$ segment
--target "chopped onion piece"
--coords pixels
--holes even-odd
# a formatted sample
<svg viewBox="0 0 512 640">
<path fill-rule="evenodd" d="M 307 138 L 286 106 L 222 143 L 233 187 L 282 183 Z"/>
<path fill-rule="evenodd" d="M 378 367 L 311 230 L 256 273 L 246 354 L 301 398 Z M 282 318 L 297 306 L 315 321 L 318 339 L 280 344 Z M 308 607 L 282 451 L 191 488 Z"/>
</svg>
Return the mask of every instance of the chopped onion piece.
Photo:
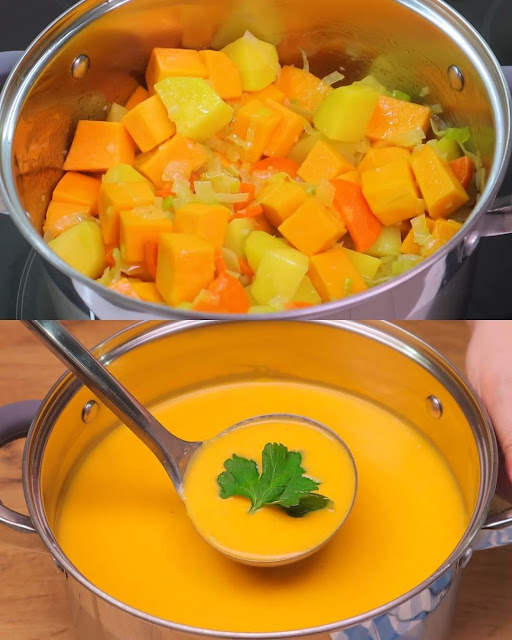
<svg viewBox="0 0 512 640">
<path fill-rule="evenodd" d="M 172 182 L 176 181 L 185 180 L 189 178 L 190 172 L 190 166 L 188 162 L 182 161 L 171 161 L 165 168 L 162 174 L 162 180 L 166 182 Z"/>
<path fill-rule="evenodd" d="M 96 221 L 97 219 L 89 215 L 89 214 L 77 212 L 71 214 L 59 219 L 59 224 L 63 224 L 65 227 L 67 229 L 80 223 L 81 222 L 93 220 Z M 45 242 L 49 242 L 58 236 L 59 234 L 54 228 L 50 227 L 44 234 L 43 238 Z"/>
<path fill-rule="evenodd" d="M 438 115 L 442 113 L 443 113 L 443 109 L 442 105 L 437 103 L 438 104 L 431 105 L 430 107 L 431 111 L 434 115 Z"/>
<path fill-rule="evenodd" d="M 426 136 L 422 128 L 418 126 L 414 129 L 398 133 L 395 135 L 388 138 L 388 142 L 393 145 L 407 147 L 414 147 L 421 144 L 426 137 Z"/>
<path fill-rule="evenodd" d="M 198 201 L 204 204 L 213 204 L 218 202 L 218 195 L 213 188 L 211 181 L 194 181 L 194 188 Z"/>
<path fill-rule="evenodd" d="M 412 218 L 410 221 L 412 226 L 413 232 L 414 242 L 422 246 L 430 240 L 431 234 L 428 228 L 425 214 Z"/>
<path fill-rule="evenodd" d="M 319 184 L 316 193 L 315 197 L 323 206 L 328 207 L 332 206 L 333 204 L 336 191 L 335 187 L 331 183 L 325 179 L 322 179 Z"/>
<path fill-rule="evenodd" d="M 419 93 L 419 97 L 424 97 L 430 94 L 430 90 L 428 86 L 424 86 Z"/>
<path fill-rule="evenodd" d="M 322 78 L 322 82 L 331 86 L 341 81 L 346 77 L 338 71 L 333 71 L 333 72 Z"/>
<path fill-rule="evenodd" d="M 399 256 L 392 264 L 392 272 L 395 277 L 404 273 L 418 264 L 424 260 L 424 257 L 412 254 L 404 254 Z"/>
<path fill-rule="evenodd" d="M 223 247 L 221 250 L 226 266 L 227 270 L 231 272 L 237 279 L 240 274 L 240 265 L 239 260 L 237 256 L 234 252 L 227 248 Z"/>
<path fill-rule="evenodd" d="M 195 198 L 194 194 L 193 194 L 188 181 L 178 181 L 173 184 L 173 189 L 176 194 L 175 203 L 175 207 L 176 209 L 184 205 L 194 202 Z"/>
<path fill-rule="evenodd" d="M 303 62 L 303 71 L 308 72 L 310 71 L 310 67 L 308 58 L 306 53 L 301 47 L 299 50 L 301 54 Z"/>
</svg>

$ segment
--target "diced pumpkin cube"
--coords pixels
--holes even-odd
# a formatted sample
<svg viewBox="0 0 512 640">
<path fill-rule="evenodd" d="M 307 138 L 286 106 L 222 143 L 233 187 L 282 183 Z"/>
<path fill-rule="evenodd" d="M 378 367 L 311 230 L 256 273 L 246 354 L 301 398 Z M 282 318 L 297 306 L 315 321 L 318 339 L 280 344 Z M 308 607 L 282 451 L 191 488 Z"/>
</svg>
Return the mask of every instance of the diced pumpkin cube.
<svg viewBox="0 0 512 640">
<path fill-rule="evenodd" d="M 196 143 L 180 135 L 176 135 L 153 150 L 137 156 L 135 160 L 135 167 L 159 189 L 164 187 L 166 183 L 178 180 L 188 180 L 192 172 L 200 168 L 208 158 L 207 150 L 203 145 Z"/>
<path fill-rule="evenodd" d="M 120 164 L 112 167 L 103 175 L 102 180 L 103 183 L 132 183 L 141 182 L 150 184 L 148 180 L 130 165 L 124 164 Z"/>
<path fill-rule="evenodd" d="M 83 219 L 91 214 L 90 208 L 86 205 L 67 202 L 57 202 L 53 200 L 49 204 L 43 226 L 43 230 L 46 240 L 49 236 L 53 239 L 68 229 L 82 221 Z"/>
<path fill-rule="evenodd" d="M 121 255 L 125 261 L 135 263 L 143 263 L 145 259 L 146 244 L 157 244 L 160 233 L 169 233 L 173 231 L 173 225 L 172 221 L 167 213 L 156 207 L 152 206 L 146 207 L 138 207 L 134 209 L 120 212 L 120 243 Z"/>
<path fill-rule="evenodd" d="M 449 242 L 458 232 L 462 226 L 461 224 L 453 220 L 447 220 L 440 218 L 434 221 L 431 240 L 425 245 L 420 248 L 420 255 L 427 257 L 431 255 L 436 251 Z"/>
<path fill-rule="evenodd" d="M 275 45 L 260 40 L 247 31 L 244 36 L 227 45 L 222 51 L 228 56 L 239 69 L 241 77 L 243 91 L 259 91 L 275 81 L 278 75 L 280 68 L 278 54 Z"/>
<path fill-rule="evenodd" d="M 159 96 L 155 95 L 142 102 L 131 110 L 124 116 L 122 121 L 128 131 L 141 151 L 146 152 L 152 149 L 174 135 L 176 131 L 176 126 L 169 118 L 167 110 Z"/>
<path fill-rule="evenodd" d="M 319 184 L 322 179 L 330 180 L 346 172 L 353 171 L 355 168 L 340 154 L 331 146 L 322 140 L 318 140 L 313 147 L 299 169 L 298 174 L 304 181 Z"/>
<path fill-rule="evenodd" d="M 151 282 L 133 282 L 132 286 L 135 292 L 139 297 L 141 299 L 147 302 L 154 303 L 164 303 L 164 301 L 157 289 L 155 283 Z"/>
<path fill-rule="evenodd" d="M 91 172 L 100 172 L 105 171 L 112 166 L 123 163 L 133 164 L 135 153 L 135 144 L 122 123 L 82 120 L 78 122 L 73 141 L 64 163 L 64 170 Z"/>
<path fill-rule="evenodd" d="M 339 180 L 343 180 L 360 186 L 361 184 L 361 177 L 360 173 L 356 170 L 354 171 L 349 171 L 340 175 L 335 179 Z"/>
<path fill-rule="evenodd" d="M 414 228 L 411 228 L 402 243 L 401 248 L 401 253 L 406 254 L 421 255 L 421 246 L 415 242 L 414 237 Z M 427 227 L 430 233 L 432 233 L 434 226 L 434 220 L 427 217 L 426 222 Z"/>
<path fill-rule="evenodd" d="M 61 179 L 54 189 L 52 196 L 52 200 L 56 202 L 64 202 L 85 205 L 93 215 L 97 213 L 97 203 L 101 182 L 94 178 L 76 172 L 68 171 Z"/>
<path fill-rule="evenodd" d="M 100 227 L 96 220 L 82 222 L 73 226 L 48 243 L 51 249 L 70 266 L 84 275 L 94 279 L 100 277 L 106 266 L 105 256 L 106 256 L 105 248 Z"/>
<path fill-rule="evenodd" d="M 427 211 L 432 218 L 448 217 L 468 201 L 469 196 L 447 163 L 439 157 L 431 146 L 425 145 L 415 151 L 411 157 L 411 165 L 424 200 Z"/>
<path fill-rule="evenodd" d="M 246 259 L 245 246 L 246 239 L 255 228 L 255 224 L 253 218 L 238 218 L 230 221 L 227 226 L 224 242 L 224 246 L 231 251 L 240 259 Z"/>
<path fill-rule="evenodd" d="M 357 167 L 358 171 L 361 172 L 381 167 L 392 162 L 400 160 L 409 160 L 411 153 L 409 149 L 402 147 L 390 147 L 376 148 L 372 147 L 365 155 Z"/>
<path fill-rule="evenodd" d="M 289 247 L 282 247 L 264 253 L 251 285 L 251 295 L 259 305 L 270 305 L 277 308 L 281 308 L 287 303 L 291 301 L 297 292 L 302 281 L 308 270 L 309 261 L 307 256 Z"/>
<path fill-rule="evenodd" d="M 350 259 L 346 254 L 341 247 L 335 247 L 328 251 L 311 257 L 309 270 L 308 274 L 315 288 L 319 294 L 323 302 L 328 302 L 344 298 L 349 295 L 361 292 L 367 289 L 365 282 Z"/>
<path fill-rule="evenodd" d="M 333 246 L 347 230 L 338 216 L 322 205 L 314 198 L 308 198 L 279 228 L 279 232 L 296 248 L 303 253 L 310 256 L 325 251 Z"/>
<path fill-rule="evenodd" d="M 306 275 L 302 280 L 296 293 L 293 298 L 293 302 L 307 303 L 312 305 L 316 305 L 321 303 L 321 299 L 318 293 L 314 287 L 309 276 Z"/>
<path fill-rule="evenodd" d="M 230 58 L 223 51 L 205 50 L 199 52 L 208 71 L 208 78 L 215 90 L 222 99 L 226 100 L 230 100 L 238 98 L 242 95 L 242 85 L 240 72 L 238 68 Z"/>
<path fill-rule="evenodd" d="M 276 129 L 267 144 L 264 151 L 264 155 L 272 157 L 285 157 L 297 142 L 304 130 L 305 122 L 304 118 L 270 98 L 267 98 L 264 103 L 280 115 L 280 120 Z"/>
<path fill-rule="evenodd" d="M 203 79 L 208 77 L 208 69 L 198 51 L 187 49 L 161 48 L 154 48 L 151 54 L 146 73 L 146 81 L 150 94 L 154 93 L 156 84 L 169 77 L 190 78 L 198 78 Z"/>
<path fill-rule="evenodd" d="M 386 226 L 394 225 L 404 220 L 409 219 L 424 213 L 424 204 L 419 195 L 410 164 L 407 160 L 399 160 L 377 168 L 365 171 L 361 175 L 361 181 L 363 193 L 374 215 Z"/>
<path fill-rule="evenodd" d="M 277 127 L 281 119 L 280 115 L 262 101 L 256 99 L 252 99 L 239 108 L 235 116 L 232 126 L 232 133 L 246 143 L 246 148 L 241 150 L 242 159 L 246 162 L 254 163 L 258 161 L 262 155 Z"/>
<path fill-rule="evenodd" d="M 248 313 L 250 306 L 250 299 L 243 287 L 237 278 L 228 273 L 222 273 L 211 283 L 208 289 L 201 292 L 194 301 L 193 306 L 193 310 L 205 313 Z"/>
<path fill-rule="evenodd" d="M 426 136 L 430 126 L 431 111 L 429 107 L 401 100 L 386 96 L 380 96 L 367 128 L 366 133 L 370 140 L 384 140 L 391 141 L 398 136 L 409 131 L 421 129 Z"/>
<path fill-rule="evenodd" d="M 111 122 L 122 122 L 123 117 L 129 112 L 127 108 L 118 104 L 118 103 L 113 102 L 108 112 L 107 116 L 106 121 Z"/>
<path fill-rule="evenodd" d="M 149 97 L 149 91 L 142 87 L 139 84 L 125 104 L 125 108 L 129 111 Z"/>
<path fill-rule="evenodd" d="M 208 288 L 214 278 L 215 270 L 214 262 L 215 250 L 213 246 L 197 236 L 191 234 L 171 233 L 160 234 L 159 242 L 156 281 L 156 286 L 166 303 L 172 306 L 185 302 L 192 302 L 202 289 Z"/>
<path fill-rule="evenodd" d="M 99 195 L 99 214 L 104 241 L 108 245 L 117 245 L 119 241 L 119 212 L 153 204 L 155 196 L 151 187 L 147 182 L 139 182 L 135 183 L 102 183 Z"/>
<path fill-rule="evenodd" d="M 228 221 L 231 214 L 229 209 L 221 205 L 195 203 L 191 203 L 181 207 L 176 211 L 174 219 L 175 230 L 177 233 L 192 234 L 201 238 L 216 248 L 223 247 Z"/>
<path fill-rule="evenodd" d="M 308 197 L 305 190 L 296 182 L 287 180 L 276 182 L 270 180 L 262 190 L 258 198 L 261 204 L 265 216 L 272 225 L 277 228 L 288 218 L 305 202 Z"/>
<path fill-rule="evenodd" d="M 286 94 L 278 88 L 277 83 L 272 83 L 263 89 L 254 92 L 246 93 L 242 95 L 242 102 L 244 103 L 252 99 L 257 99 L 263 102 L 268 98 L 269 98 L 278 103 L 283 104 L 286 98 Z"/>
<path fill-rule="evenodd" d="M 335 89 L 327 95 L 316 111 L 314 118 L 314 125 L 330 139 L 347 142 L 359 142 L 363 140 L 369 123 L 379 98 L 379 92 L 370 86 L 360 84 L 353 84 Z"/>
<path fill-rule="evenodd" d="M 171 77 L 163 80 L 155 85 L 155 89 L 168 111 L 169 117 L 176 125 L 177 132 L 181 135 L 196 141 L 202 141 L 213 136 L 230 123 L 233 117 L 233 109 L 221 99 L 209 83 L 201 78 L 193 78 Z"/>
<path fill-rule="evenodd" d="M 256 273 L 263 257 L 266 253 L 289 247 L 282 238 L 278 238 L 260 230 L 256 230 L 249 235 L 246 240 L 245 249 L 247 260 L 252 270 Z"/>
<path fill-rule="evenodd" d="M 277 86 L 286 96 L 291 102 L 295 102 L 305 110 L 314 113 L 327 95 L 333 91 L 331 86 L 323 82 L 316 76 L 306 71 L 287 65 L 282 67 L 280 76 L 277 82 Z"/>
<path fill-rule="evenodd" d="M 361 276 L 370 280 L 374 278 L 379 268 L 382 264 L 382 260 L 379 258 L 345 248 L 342 248 L 343 251 L 353 264 Z"/>
</svg>

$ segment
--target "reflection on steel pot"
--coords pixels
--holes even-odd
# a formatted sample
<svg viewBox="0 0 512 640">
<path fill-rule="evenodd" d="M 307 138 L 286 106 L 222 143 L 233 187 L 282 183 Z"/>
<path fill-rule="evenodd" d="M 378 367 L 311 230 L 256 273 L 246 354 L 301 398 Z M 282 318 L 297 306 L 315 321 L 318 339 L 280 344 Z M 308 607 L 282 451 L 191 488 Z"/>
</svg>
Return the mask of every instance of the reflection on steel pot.
<svg viewBox="0 0 512 640">
<path fill-rule="evenodd" d="M 30 517 L 24 517 L 0 505 L 0 522 L 23 539 L 42 540 L 64 573 L 71 600 L 79 640 L 169 640 L 173 638 L 202 637 L 258 639 L 331 636 L 332 640 L 443 640 L 447 639 L 460 575 L 475 550 L 512 542 L 512 512 L 487 518 L 495 487 L 497 470 L 497 447 L 491 423 L 464 378 L 439 354 L 406 331 L 385 323 L 266 321 L 252 324 L 197 322 L 139 324 L 105 341 L 94 352 L 142 402 L 149 404 L 197 386 L 240 377 L 287 377 L 341 388 L 378 404 L 410 420 L 439 448 L 457 480 L 469 508 L 470 523 L 460 542 L 443 565 L 414 589 L 382 607 L 356 617 L 320 627 L 282 633 L 232 633 L 189 627 L 151 616 L 125 605 L 98 589 L 70 563 L 54 536 L 56 512 L 67 478 L 86 448 L 112 426 L 113 415 L 101 405 L 91 414 L 91 394 L 69 373 L 56 383 L 42 403 L 29 430 L 30 412 L 24 406 L 15 413 L 9 406 L 0 411 L 0 445 L 28 431 L 23 468 L 23 480 Z M 82 419 L 86 425 L 82 431 L 75 429 Z M 180 363 L 180 367 L 169 367 L 169 361 Z M 152 372 L 141 377 L 140 371 Z"/>
<path fill-rule="evenodd" d="M 472 270 L 471 256 L 492 215 L 486 215 L 501 183 L 507 165 L 511 127 L 510 95 L 504 75 L 491 51 L 474 29 L 455 11 L 439 0 L 322 0 L 226 0 L 182 2 L 178 0 L 83 0 L 47 29 L 29 49 L 8 80 L 0 102 L 1 159 L 0 172 L 3 199 L 19 230 L 56 270 L 73 278 L 81 297 L 92 302 L 100 317 L 129 317 L 139 312 L 152 317 L 180 318 L 191 313 L 130 299 L 107 289 L 72 270 L 49 249 L 40 236 L 44 215 L 52 189 L 60 178 L 63 158 L 78 119 L 104 118 L 107 103 L 126 100 L 143 74 L 153 46 L 220 47 L 250 28 L 258 37 L 277 43 L 284 63 L 300 63 L 299 47 L 307 51 L 318 74 L 341 65 L 349 81 L 370 71 L 385 84 L 418 91 L 428 85 L 431 99 L 444 105 L 446 119 L 455 125 L 470 125 L 473 144 L 481 150 L 488 173 L 487 185 L 466 226 L 448 245 L 410 272 L 363 294 L 317 307 L 285 312 L 284 317 L 393 318 L 459 317 L 463 307 Z M 491 223 L 491 234 L 510 228 L 509 222 Z M 81 63 L 88 56 L 88 66 Z"/>
</svg>

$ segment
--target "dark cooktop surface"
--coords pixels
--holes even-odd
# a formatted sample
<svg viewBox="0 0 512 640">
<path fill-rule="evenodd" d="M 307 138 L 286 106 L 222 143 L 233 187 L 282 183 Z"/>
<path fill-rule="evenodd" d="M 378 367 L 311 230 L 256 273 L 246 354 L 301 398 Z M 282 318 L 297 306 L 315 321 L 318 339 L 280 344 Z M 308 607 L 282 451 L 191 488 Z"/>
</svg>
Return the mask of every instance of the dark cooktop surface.
<svg viewBox="0 0 512 640">
<path fill-rule="evenodd" d="M 0 319 L 25 318 L 91 318 L 90 313 L 76 295 L 68 293 L 65 299 L 55 291 L 41 267 L 41 260 L 20 235 L 8 217 L 0 215 Z M 481 241 L 478 251 L 476 272 L 473 281 L 471 298 L 465 315 L 469 318 L 484 318 L 495 319 L 512 318 L 512 296 L 503 295 L 510 290 L 510 275 L 512 271 L 512 237 L 505 236 Z M 75 3 L 68 0 L 18 0 L 14 2 L 0 0 L 0 49 L 6 51 L 23 50 L 49 22 Z M 489 42 L 503 65 L 512 65 L 512 40 L 509 35 L 512 22 L 512 0 L 448 0 L 450 4 L 469 19 Z M 512 192 L 512 167 L 501 193 Z"/>
</svg>

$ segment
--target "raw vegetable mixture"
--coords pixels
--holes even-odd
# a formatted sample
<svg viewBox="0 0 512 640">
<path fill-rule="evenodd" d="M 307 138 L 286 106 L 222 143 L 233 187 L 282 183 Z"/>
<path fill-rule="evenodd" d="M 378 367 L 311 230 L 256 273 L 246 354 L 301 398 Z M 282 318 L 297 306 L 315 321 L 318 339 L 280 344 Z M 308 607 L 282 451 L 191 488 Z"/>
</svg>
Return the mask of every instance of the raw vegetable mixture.
<svg viewBox="0 0 512 640">
<path fill-rule="evenodd" d="M 137 299 L 205 313 L 267 313 L 331 302 L 366 290 L 408 270 L 440 248 L 458 232 L 484 180 L 480 159 L 466 150 L 470 130 L 447 128 L 440 118 L 441 105 L 427 105 L 428 88 L 415 100 L 400 91 L 390 92 L 372 76 L 335 89 L 345 79 L 338 70 L 321 79 L 311 73 L 304 53 L 304 69 L 280 65 L 276 48 L 248 33 L 220 51 L 154 48 L 146 72 L 147 89 L 139 85 L 124 107 L 112 103 L 106 121 L 80 121 L 64 164 L 65 173 L 53 192 L 44 223 L 44 235 L 52 249 L 75 269 L 114 290 Z"/>
</svg>

